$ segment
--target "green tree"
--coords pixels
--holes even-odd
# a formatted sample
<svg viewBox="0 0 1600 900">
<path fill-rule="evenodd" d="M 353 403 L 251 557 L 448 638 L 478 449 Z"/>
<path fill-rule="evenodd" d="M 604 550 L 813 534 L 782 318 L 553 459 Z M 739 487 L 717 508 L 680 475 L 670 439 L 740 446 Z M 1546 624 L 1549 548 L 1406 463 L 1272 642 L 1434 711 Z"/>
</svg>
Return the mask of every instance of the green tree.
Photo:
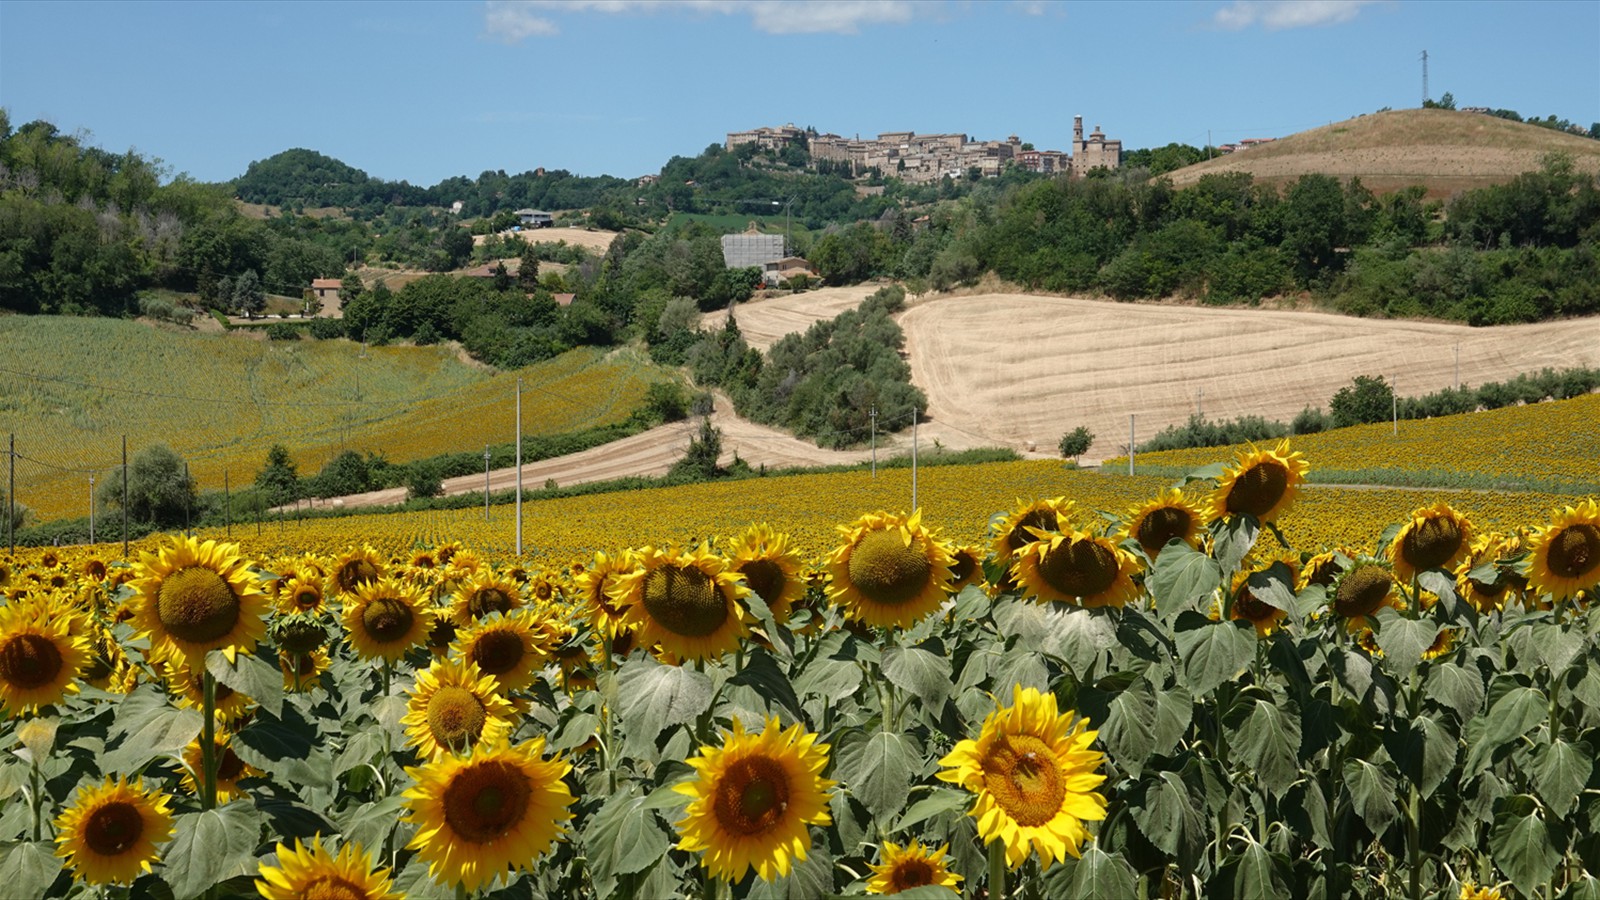
<svg viewBox="0 0 1600 900">
<path fill-rule="evenodd" d="M 1090 448 L 1094 440 L 1094 434 L 1085 426 L 1080 426 L 1075 429 L 1064 434 L 1061 439 L 1058 446 L 1062 457 L 1070 457 L 1076 462 L 1078 458 Z"/>
<path fill-rule="evenodd" d="M 311 492 L 320 497 L 335 497 L 364 492 L 373 488 L 371 473 L 368 460 L 354 450 L 345 450 L 330 460 L 312 481 L 310 486 Z"/>
<path fill-rule="evenodd" d="M 709 417 L 702 418 L 698 436 L 691 439 L 689 446 L 681 459 L 674 463 L 669 472 L 669 478 L 676 480 L 711 480 L 724 472 L 717 466 L 722 448 L 722 432 L 710 424 Z"/>
<path fill-rule="evenodd" d="M 1335 428 L 1386 421 L 1392 417 L 1394 397 L 1390 384 L 1381 377 L 1364 375 L 1355 377 L 1351 385 L 1341 388 L 1330 400 L 1331 425 Z"/>
<path fill-rule="evenodd" d="M 444 491 L 441 478 L 437 468 L 432 462 L 420 461 L 412 464 L 406 481 L 407 487 L 408 499 L 419 499 L 440 496 Z"/>
<path fill-rule="evenodd" d="M 252 269 L 242 273 L 234 280 L 232 288 L 232 307 L 249 317 L 261 313 L 266 307 L 266 295 L 256 271 Z"/>
<path fill-rule="evenodd" d="M 539 289 L 539 260 L 533 243 L 525 242 L 519 258 L 519 266 L 517 274 L 517 286 L 525 292 L 531 293 Z"/>
<path fill-rule="evenodd" d="M 153 524 L 158 527 L 182 526 L 194 507 L 197 494 L 196 488 L 181 457 L 165 445 L 156 444 L 138 451 L 130 461 L 127 472 L 127 513 L 130 521 Z M 124 500 L 123 471 L 120 467 L 104 475 L 96 493 L 97 503 L 104 508 L 122 510 Z"/>
<path fill-rule="evenodd" d="M 265 465 L 256 474 L 254 483 L 270 505 L 277 506 L 292 502 L 302 495 L 296 467 L 287 448 L 281 444 L 275 444 L 270 448 Z"/>
</svg>

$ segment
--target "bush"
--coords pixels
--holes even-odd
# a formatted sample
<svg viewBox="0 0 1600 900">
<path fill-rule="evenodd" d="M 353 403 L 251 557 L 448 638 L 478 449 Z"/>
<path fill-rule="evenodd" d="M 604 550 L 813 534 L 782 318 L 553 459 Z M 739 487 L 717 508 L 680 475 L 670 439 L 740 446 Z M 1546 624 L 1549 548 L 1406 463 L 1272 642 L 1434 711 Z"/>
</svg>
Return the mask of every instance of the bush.
<svg viewBox="0 0 1600 900">
<path fill-rule="evenodd" d="M 156 444 L 138 451 L 129 462 L 127 480 L 127 513 L 131 521 L 150 523 L 159 527 L 182 526 L 195 508 L 197 492 L 183 460 L 167 446 Z M 123 470 L 119 467 L 104 475 L 96 494 L 97 503 L 103 507 L 122 509 L 124 500 Z"/>
<path fill-rule="evenodd" d="M 1363 375 L 1355 378 L 1351 385 L 1340 389 L 1330 400 L 1330 407 L 1332 426 L 1341 428 L 1359 424 L 1368 424 L 1389 420 L 1394 413 L 1394 395 L 1390 384 L 1381 377 Z"/>
<path fill-rule="evenodd" d="M 1291 421 L 1290 432 L 1295 435 L 1313 434 L 1327 430 L 1330 426 L 1329 418 L 1320 407 L 1316 408 L 1307 406 Z"/>
<path fill-rule="evenodd" d="M 301 329 L 292 323 L 284 322 L 278 322 L 267 326 L 266 333 L 269 340 L 278 341 L 294 341 L 299 340 Z"/>
<path fill-rule="evenodd" d="M 1144 452 L 1202 447 L 1226 446 L 1232 444 L 1281 438 L 1287 436 L 1289 429 L 1283 423 L 1265 419 L 1259 416 L 1245 416 L 1237 419 L 1213 422 L 1196 413 L 1182 426 L 1172 426 L 1164 429 L 1149 441 L 1139 445 L 1138 450 Z"/>
<path fill-rule="evenodd" d="M 1081 426 L 1063 435 L 1058 445 L 1062 458 L 1070 457 L 1075 460 L 1088 450 L 1094 440 L 1094 434 L 1085 426 Z"/>
<path fill-rule="evenodd" d="M 659 382 L 649 386 L 641 412 L 651 423 L 658 422 L 663 423 L 681 421 L 688 417 L 690 398 L 685 388 L 674 382 Z"/>
<path fill-rule="evenodd" d="M 438 468 L 430 462 L 422 461 L 412 465 L 406 481 L 408 499 L 413 500 L 440 496 L 444 491 Z"/>
<path fill-rule="evenodd" d="M 321 497 L 335 497 L 364 492 L 372 489 L 372 479 L 368 460 L 354 450 L 345 450 L 329 461 L 314 479 L 311 488 L 311 493 Z"/>
<path fill-rule="evenodd" d="M 342 319 L 324 318 L 314 318 L 308 327 L 308 331 L 312 337 L 321 340 L 334 339 L 344 337 L 346 333 L 344 324 Z"/>
</svg>

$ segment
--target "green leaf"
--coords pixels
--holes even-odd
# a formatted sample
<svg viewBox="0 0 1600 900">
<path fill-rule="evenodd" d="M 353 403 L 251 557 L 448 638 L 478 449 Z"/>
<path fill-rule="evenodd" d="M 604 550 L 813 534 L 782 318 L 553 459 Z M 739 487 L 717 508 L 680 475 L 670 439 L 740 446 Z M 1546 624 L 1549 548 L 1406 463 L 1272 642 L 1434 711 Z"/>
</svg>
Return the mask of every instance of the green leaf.
<svg viewBox="0 0 1600 900">
<path fill-rule="evenodd" d="M 1221 479 L 1227 469 L 1227 465 L 1222 462 L 1217 462 L 1192 470 L 1184 475 L 1184 479 L 1175 486 L 1181 487 L 1186 486 L 1195 481 L 1208 480 L 1216 481 Z"/>
<path fill-rule="evenodd" d="M 1148 583 L 1158 611 L 1164 616 L 1170 617 L 1194 608 L 1198 602 L 1209 600 L 1222 583 L 1222 571 L 1216 560 L 1190 547 L 1181 541 L 1167 545 L 1158 557 Z"/>
<path fill-rule="evenodd" d="M 404 799 L 398 792 L 378 801 L 357 806 L 337 818 L 344 841 L 358 843 L 365 848 L 381 847 L 398 824 L 401 812 L 404 808 Z"/>
<path fill-rule="evenodd" d="M 806 665 L 794 680 L 794 688 L 800 696 L 819 696 L 830 704 L 837 704 L 854 695 L 861 687 L 864 676 L 862 669 L 855 662 L 819 656 Z"/>
<path fill-rule="evenodd" d="M 782 671 L 772 654 L 761 648 L 757 648 L 746 654 L 744 668 L 728 680 L 730 684 L 751 687 L 765 699 L 776 703 L 792 715 L 800 715 L 800 703 L 788 678 Z"/>
<path fill-rule="evenodd" d="M 1485 695 L 1483 683 L 1477 674 L 1454 663 L 1436 663 L 1428 672 L 1423 689 L 1427 697 L 1455 712 L 1459 720 L 1463 722 L 1470 720 L 1481 710 Z"/>
<path fill-rule="evenodd" d="M 896 827 L 896 831 L 907 831 L 913 826 L 945 813 L 967 810 L 972 800 L 972 795 L 966 791 L 935 787 L 927 795 L 910 806 L 901 817 Z"/>
<path fill-rule="evenodd" d="M 1402 677 L 1409 674 L 1420 663 L 1423 652 L 1431 645 L 1437 636 L 1440 627 L 1436 622 L 1426 619 L 1415 620 L 1407 618 L 1391 607 L 1384 607 L 1377 614 L 1376 640 L 1384 655 L 1384 664 L 1387 669 Z"/>
<path fill-rule="evenodd" d="M 1547 697 L 1540 691 L 1532 687 L 1516 686 L 1508 690 L 1495 701 L 1486 715 L 1486 725 L 1478 740 L 1471 746 L 1464 769 L 1464 777 L 1473 777 L 1491 764 L 1495 751 L 1522 736 L 1546 718 L 1548 710 Z"/>
<path fill-rule="evenodd" d="M 1299 777 L 1299 753 L 1301 734 L 1298 710 L 1292 701 L 1284 700 L 1282 709 L 1267 700 L 1256 699 L 1248 716 L 1232 739 L 1241 760 L 1253 769 L 1258 782 L 1275 797 L 1281 796 Z"/>
<path fill-rule="evenodd" d="M 617 708 L 625 727 L 629 749 L 653 748 L 661 732 L 672 726 L 692 723 L 709 708 L 712 700 L 712 685 L 709 676 L 686 667 L 662 665 L 646 657 L 627 661 L 619 668 Z"/>
<path fill-rule="evenodd" d="M 1224 575 L 1236 572 L 1257 541 L 1262 527 L 1256 517 L 1247 513 L 1239 513 L 1222 520 L 1215 532 L 1215 555 Z"/>
<path fill-rule="evenodd" d="M 1539 639 L 1536 645 L 1536 651 L 1539 658 L 1552 673 L 1563 673 L 1583 650 L 1587 642 L 1584 634 L 1577 629 L 1549 623 L 1545 625 L 1533 626 L 1537 629 Z"/>
<path fill-rule="evenodd" d="M 1074 867 L 1069 895 L 1077 900 L 1123 900 L 1137 895 L 1135 874 L 1132 868 L 1120 855 L 1112 856 L 1106 853 L 1096 844 L 1090 844 L 1083 849 L 1082 856 Z"/>
<path fill-rule="evenodd" d="M 834 893 L 833 862 L 826 843 L 817 841 L 813 835 L 808 835 L 811 843 L 804 860 L 797 861 L 791 860 L 790 875 L 768 882 L 754 877 L 748 896 L 749 900 L 812 900 Z"/>
<path fill-rule="evenodd" d="M 1252 596 L 1264 603 L 1287 612 L 1295 612 L 1296 597 L 1293 588 L 1294 576 L 1288 565 L 1282 562 L 1275 562 L 1265 570 L 1251 573 L 1247 581 Z"/>
<path fill-rule="evenodd" d="M 1276 900 L 1290 897 L 1288 889 L 1272 855 L 1264 845 L 1250 840 L 1240 855 L 1234 879 L 1234 896 L 1243 900 Z"/>
<path fill-rule="evenodd" d="M 1396 806 L 1396 779 L 1381 767 L 1359 759 L 1350 759 L 1345 762 L 1343 769 L 1345 785 L 1354 808 L 1374 834 L 1380 837 L 1399 816 Z"/>
<path fill-rule="evenodd" d="M 1043 609 L 1042 616 L 1047 629 L 1040 649 L 1064 659 L 1078 678 L 1084 678 L 1105 651 L 1119 644 L 1116 627 L 1104 610 L 1096 610 L 1054 606 Z"/>
<path fill-rule="evenodd" d="M 553 752 L 567 752 L 581 746 L 596 736 L 600 726 L 600 717 L 592 713 L 579 711 L 574 713 L 559 729 L 549 742 L 549 749 Z"/>
<path fill-rule="evenodd" d="M 1140 777 L 1144 764 L 1148 762 L 1154 748 L 1158 709 L 1154 689 L 1146 679 L 1138 678 L 1110 702 L 1105 720 L 1099 727 L 1099 738 L 1114 761 L 1134 778 Z"/>
<path fill-rule="evenodd" d="M 67 874 L 62 860 L 54 856 L 53 847 L 47 842 L 22 841 L 0 845 L 0 884 L 4 884 L 6 896 L 23 897 L 44 897 L 58 878 Z"/>
<path fill-rule="evenodd" d="M 670 842 L 655 813 L 642 809 L 643 799 L 631 786 L 622 793 L 614 795 L 590 818 L 583 832 L 583 842 L 590 864 L 600 878 L 643 871 L 666 855 Z"/>
<path fill-rule="evenodd" d="M 257 870 L 255 850 L 260 840 L 263 818 L 247 800 L 237 800 L 219 808 L 176 816 L 173 839 L 161 854 L 167 862 L 162 875 L 171 888 L 175 900 L 191 900 L 224 880 L 243 874 L 254 874 Z"/>
<path fill-rule="evenodd" d="M 1178 743 L 1187 732 L 1192 719 L 1194 702 L 1188 690 L 1180 685 L 1168 690 L 1159 692 L 1156 699 L 1158 711 L 1153 738 L 1153 752 L 1159 755 L 1170 755 L 1176 750 Z"/>
<path fill-rule="evenodd" d="M 206 655 L 206 669 L 220 683 L 251 698 L 260 706 L 274 715 L 281 717 L 284 698 L 282 669 L 275 665 L 271 665 L 251 654 L 239 653 L 235 655 L 235 660 L 231 665 L 221 651 L 212 651 Z"/>
<path fill-rule="evenodd" d="M 1563 818 L 1574 808 L 1580 792 L 1587 783 L 1593 771 L 1593 753 L 1589 744 L 1582 742 L 1574 743 L 1557 740 L 1539 750 L 1533 768 L 1534 782 L 1540 797 L 1557 816 Z"/>
<path fill-rule="evenodd" d="M 916 696 L 924 702 L 935 716 L 949 696 L 952 686 L 952 668 L 950 659 L 941 653 L 937 654 L 921 648 L 908 648 L 890 647 L 884 651 L 882 659 L 882 674 L 895 686 Z"/>
<path fill-rule="evenodd" d="M 992 664 L 992 692 L 1001 703 L 1010 705 L 1014 686 L 1032 687 L 1042 692 L 1049 691 L 1049 673 L 1041 654 L 1017 647 L 1005 652 L 998 661 Z"/>
<path fill-rule="evenodd" d="M 1454 769 L 1459 743 L 1456 735 L 1438 720 L 1428 716 L 1420 716 L 1411 721 L 1397 720 L 1390 736 L 1386 736 L 1385 743 L 1392 758 L 1403 775 L 1417 784 L 1423 797 L 1429 797 Z"/>
<path fill-rule="evenodd" d="M 1585 872 L 1568 883 L 1567 891 L 1562 895 L 1562 900 L 1600 900 L 1600 879 Z"/>
<path fill-rule="evenodd" d="M 1528 795 L 1515 795 L 1502 800 L 1489 836 L 1489 847 L 1493 861 L 1524 896 L 1534 896 L 1538 887 L 1547 881 L 1563 857 L 1552 834 L 1540 816 L 1536 801 Z"/>
<path fill-rule="evenodd" d="M 1200 857 L 1207 839 L 1207 823 L 1188 787 L 1175 772 L 1165 771 L 1156 774 L 1153 780 L 1145 785 L 1140 799 L 1137 793 L 1129 811 L 1137 827 L 1156 848 L 1176 859 L 1186 868 L 1193 865 Z"/>
<path fill-rule="evenodd" d="M 329 774 L 333 766 L 330 748 L 321 740 L 315 725 L 307 721 L 294 704 L 284 704 L 282 719 L 276 719 L 264 710 L 259 711 L 256 717 L 234 736 L 232 747 L 241 760 L 291 784 L 301 784 L 327 788 L 333 785 Z"/>
<path fill-rule="evenodd" d="M 133 773 L 154 757 L 175 756 L 202 731 L 203 718 L 199 710 L 175 708 L 161 693 L 141 689 L 129 694 L 119 703 L 110 731 L 114 748 L 97 761 L 102 772 Z"/>
<path fill-rule="evenodd" d="M 852 731 L 837 743 L 836 756 L 839 779 L 877 820 L 886 821 L 898 815 L 904 809 L 910 782 L 922 763 L 922 755 L 908 736 L 895 732 L 877 731 L 868 736 Z"/>
<path fill-rule="evenodd" d="M 1197 613 L 1185 613 L 1178 619 L 1176 640 L 1185 668 L 1184 684 L 1195 697 L 1204 697 L 1223 682 L 1233 680 L 1246 669 L 1255 656 L 1256 639 L 1253 627 L 1247 622 L 1212 622 Z"/>
</svg>

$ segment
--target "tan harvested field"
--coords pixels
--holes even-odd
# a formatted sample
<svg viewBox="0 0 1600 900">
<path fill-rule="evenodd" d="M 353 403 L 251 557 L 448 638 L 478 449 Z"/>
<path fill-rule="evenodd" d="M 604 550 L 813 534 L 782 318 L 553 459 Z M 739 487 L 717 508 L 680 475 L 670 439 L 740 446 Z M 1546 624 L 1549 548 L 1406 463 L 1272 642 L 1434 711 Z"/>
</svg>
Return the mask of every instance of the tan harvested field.
<svg viewBox="0 0 1600 900">
<path fill-rule="evenodd" d="M 556 228 L 524 229 L 519 232 L 506 231 L 501 233 L 502 237 L 517 236 L 530 243 L 536 244 L 565 242 L 570 245 L 580 246 L 596 254 L 604 254 L 609 248 L 612 240 L 617 236 L 618 232 L 573 228 L 558 227 Z M 474 245 L 482 244 L 486 235 L 473 235 Z"/>
<path fill-rule="evenodd" d="M 1456 192 L 1506 182 L 1519 173 L 1538 169 L 1545 155 L 1556 150 L 1570 155 L 1579 171 L 1600 172 L 1600 141 L 1480 114 L 1444 110 L 1416 109 L 1375 113 L 1290 135 L 1268 144 L 1190 166 L 1166 174 L 1177 187 L 1188 187 L 1209 173 L 1248 172 L 1259 182 L 1284 186 L 1307 173 L 1323 173 L 1346 179 L 1358 175 L 1365 186 L 1379 194 L 1422 183 L 1432 198 L 1447 198 Z"/>
<path fill-rule="evenodd" d="M 790 333 L 803 332 L 818 320 L 829 319 L 857 306 L 880 286 L 874 285 L 859 285 L 850 287 L 826 288 L 800 293 L 753 300 L 736 306 L 734 314 L 743 336 L 748 344 L 764 351 L 782 337 Z M 724 309 L 705 314 L 700 327 L 712 330 L 723 328 L 727 313 Z"/>
<path fill-rule="evenodd" d="M 1050 454 L 1063 433 L 1083 424 L 1098 436 L 1086 459 L 1095 460 L 1119 454 L 1127 442 L 1129 413 L 1136 416 L 1136 440 L 1144 441 L 1166 426 L 1186 422 L 1203 390 L 1203 412 L 1211 419 L 1256 415 L 1287 421 L 1307 405 L 1322 406 L 1356 375 L 1397 376 L 1401 395 L 1418 395 L 1453 386 L 1458 345 L 1461 384 L 1474 385 L 1548 367 L 1600 366 L 1600 318 L 1487 328 L 1431 322 L 1361 319 L 1312 312 L 1182 307 L 1012 294 L 926 299 L 901 314 L 915 384 L 928 393 L 930 423 L 923 440 L 939 437 L 948 446 L 998 445 L 1021 449 L 1029 440 Z"/>
</svg>

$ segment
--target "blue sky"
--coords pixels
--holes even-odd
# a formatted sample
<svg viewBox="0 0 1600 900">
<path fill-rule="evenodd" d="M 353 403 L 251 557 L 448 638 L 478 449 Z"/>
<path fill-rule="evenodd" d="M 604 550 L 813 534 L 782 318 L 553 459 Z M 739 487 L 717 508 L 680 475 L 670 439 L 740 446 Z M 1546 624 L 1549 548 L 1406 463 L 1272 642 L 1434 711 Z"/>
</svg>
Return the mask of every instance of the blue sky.
<svg viewBox="0 0 1600 900">
<path fill-rule="evenodd" d="M 987 140 L 1015 133 L 1042 148 L 1066 148 L 1074 113 L 1132 147 L 1278 136 L 1378 109 L 1421 105 L 1421 51 L 1428 50 L 1431 95 L 1452 91 L 1458 103 L 1556 115 L 1587 125 L 1600 119 L 1600 2 L 1448 2 L 1444 0 L 1293 0 L 1123 3 L 935 0 L 509 0 L 430 2 L 24 2 L 0 1 L 0 100 L 15 125 L 41 117 L 113 151 L 134 148 L 200 180 L 225 180 L 243 173 L 248 163 L 292 147 L 314 148 L 380 177 L 430 185 L 448 176 L 543 168 L 632 176 L 656 171 L 672 154 L 694 155 L 732 130 L 790 122 L 848 135 L 895 130 L 962 132 Z"/>
</svg>

